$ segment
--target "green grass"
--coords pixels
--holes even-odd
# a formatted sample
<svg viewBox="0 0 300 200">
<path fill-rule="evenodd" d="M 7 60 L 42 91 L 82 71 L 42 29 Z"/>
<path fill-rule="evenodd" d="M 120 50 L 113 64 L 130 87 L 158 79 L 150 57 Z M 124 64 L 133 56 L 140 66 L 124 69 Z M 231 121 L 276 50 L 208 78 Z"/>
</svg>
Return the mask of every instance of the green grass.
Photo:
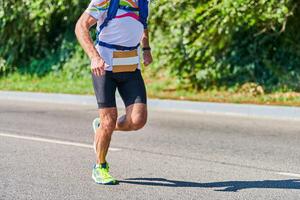
<svg viewBox="0 0 300 200">
<path fill-rule="evenodd" d="M 91 79 L 89 77 L 75 78 L 68 78 L 62 75 L 58 75 L 50 74 L 43 77 L 40 77 L 28 75 L 21 75 L 17 73 L 12 74 L 6 77 L 2 77 L 0 80 L 0 90 L 26 91 L 35 92 L 58 93 L 81 94 L 93 94 L 93 91 Z"/>
<path fill-rule="evenodd" d="M 272 105 L 300 106 L 300 93 L 291 92 L 283 93 L 276 93 L 260 95 L 256 96 L 250 93 L 224 90 L 225 91 L 216 90 L 199 92 L 185 89 L 177 89 L 178 87 L 177 83 L 171 79 L 165 78 L 166 77 L 163 73 L 161 76 L 153 76 L 152 72 L 145 70 L 144 76 L 147 87 L 148 96 L 152 98 L 171 99 L 217 102 L 238 103 L 263 104 Z M 36 92 L 57 93 L 80 94 L 94 94 L 90 76 L 85 76 L 78 78 L 73 78 L 62 74 L 49 74 L 43 77 L 40 77 L 28 75 L 21 75 L 16 73 L 0 78 L 0 90 L 25 91 Z"/>
</svg>

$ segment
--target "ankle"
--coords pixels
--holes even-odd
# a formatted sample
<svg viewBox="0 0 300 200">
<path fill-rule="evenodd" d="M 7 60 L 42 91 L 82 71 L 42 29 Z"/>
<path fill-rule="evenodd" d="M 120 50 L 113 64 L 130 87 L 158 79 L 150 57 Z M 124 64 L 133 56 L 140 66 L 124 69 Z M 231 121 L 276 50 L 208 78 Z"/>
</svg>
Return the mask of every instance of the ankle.
<svg viewBox="0 0 300 200">
<path fill-rule="evenodd" d="M 107 168 L 107 162 L 105 161 L 104 163 L 100 163 L 99 166 L 102 168 Z"/>
</svg>

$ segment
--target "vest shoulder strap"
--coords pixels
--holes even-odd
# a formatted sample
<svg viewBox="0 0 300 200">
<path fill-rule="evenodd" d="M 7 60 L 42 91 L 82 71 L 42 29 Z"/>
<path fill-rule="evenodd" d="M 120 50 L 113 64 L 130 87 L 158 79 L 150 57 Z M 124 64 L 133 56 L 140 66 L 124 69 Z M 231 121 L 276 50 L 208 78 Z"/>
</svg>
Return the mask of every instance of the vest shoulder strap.
<svg viewBox="0 0 300 200">
<path fill-rule="evenodd" d="M 107 16 L 104 21 L 100 26 L 98 31 L 97 32 L 97 36 L 96 43 L 101 46 L 104 46 L 108 48 L 120 50 L 128 50 L 137 49 L 139 45 L 132 47 L 125 47 L 117 45 L 109 44 L 99 41 L 99 35 L 102 30 L 108 25 L 109 21 L 110 21 L 116 17 L 118 9 L 119 9 L 120 0 L 110 0 L 110 2 L 109 7 L 107 12 Z M 149 12 L 148 5 L 149 4 L 148 0 L 138 0 L 139 8 L 138 7 L 139 15 L 139 20 L 143 25 L 145 30 L 146 28 L 147 30 L 147 21 Z"/>
<path fill-rule="evenodd" d="M 112 20 L 117 14 L 117 12 L 119 8 L 120 0 L 110 0 L 110 2 L 109 7 L 107 12 L 107 16 L 104 21 L 100 26 L 99 28 L 99 32 L 101 32 L 103 28 L 107 26 L 110 20 Z M 149 11 L 148 4 L 149 4 L 148 0 L 138 0 L 139 9 L 139 15 L 140 19 L 139 20 L 143 25 L 146 30 L 147 28 L 147 22 Z"/>
<path fill-rule="evenodd" d="M 117 14 L 117 13 L 119 6 L 120 0 L 110 0 L 109 7 L 107 12 L 107 16 L 104 21 L 99 28 L 99 32 L 101 32 L 103 28 L 107 26 L 110 20 L 112 20 Z"/>
<path fill-rule="evenodd" d="M 149 13 L 149 4 L 148 0 L 138 0 L 139 8 L 139 14 L 140 20 L 139 20 L 143 25 L 145 30 L 146 28 L 147 30 L 148 23 L 147 25 L 147 21 Z"/>
</svg>

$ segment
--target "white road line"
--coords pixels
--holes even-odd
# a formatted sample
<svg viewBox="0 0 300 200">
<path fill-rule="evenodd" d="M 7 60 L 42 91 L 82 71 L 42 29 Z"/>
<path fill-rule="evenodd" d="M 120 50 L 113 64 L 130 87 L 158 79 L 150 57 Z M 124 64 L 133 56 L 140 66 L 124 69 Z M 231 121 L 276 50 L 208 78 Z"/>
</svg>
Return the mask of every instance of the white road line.
<svg viewBox="0 0 300 200">
<path fill-rule="evenodd" d="M 20 139 L 34 141 L 48 143 L 64 145 L 71 146 L 81 147 L 85 148 L 89 148 L 93 149 L 93 145 L 89 145 L 87 144 L 74 142 L 66 141 L 59 140 L 49 139 L 38 137 L 24 136 L 12 134 L 4 133 L 0 133 L 1 138 L 2 137 L 6 137 Z M 119 151 L 122 149 L 116 148 L 109 148 L 109 151 Z"/>
<path fill-rule="evenodd" d="M 300 174 L 294 173 L 278 172 L 276 174 L 285 176 L 294 177 L 300 178 Z"/>
</svg>

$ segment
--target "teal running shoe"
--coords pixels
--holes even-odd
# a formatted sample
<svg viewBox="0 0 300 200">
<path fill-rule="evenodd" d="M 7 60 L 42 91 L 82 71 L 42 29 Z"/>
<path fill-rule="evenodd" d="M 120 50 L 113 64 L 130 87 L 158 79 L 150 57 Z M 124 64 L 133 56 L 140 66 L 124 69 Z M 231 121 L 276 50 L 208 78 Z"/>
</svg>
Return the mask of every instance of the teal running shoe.
<svg viewBox="0 0 300 200">
<path fill-rule="evenodd" d="M 104 167 L 100 165 L 95 165 L 93 169 L 92 176 L 93 180 L 98 184 L 109 185 L 114 185 L 118 184 L 118 181 L 109 174 L 109 166 L 107 162 L 105 167 Z"/>
<path fill-rule="evenodd" d="M 100 119 L 99 118 L 95 118 L 92 123 L 92 125 L 95 135 L 97 130 L 100 126 Z M 96 144 L 94 140 L 93 146 L 94 152 L 97 153 L 96 148 Z"/>
<path fill-rule="evenodd" d="M 94 132 L 95 134 L 97 130 L 100 126 L 100 119 L 99 118 L 95 118 L 93 121 L 92 125 Z"/>
</svg>

